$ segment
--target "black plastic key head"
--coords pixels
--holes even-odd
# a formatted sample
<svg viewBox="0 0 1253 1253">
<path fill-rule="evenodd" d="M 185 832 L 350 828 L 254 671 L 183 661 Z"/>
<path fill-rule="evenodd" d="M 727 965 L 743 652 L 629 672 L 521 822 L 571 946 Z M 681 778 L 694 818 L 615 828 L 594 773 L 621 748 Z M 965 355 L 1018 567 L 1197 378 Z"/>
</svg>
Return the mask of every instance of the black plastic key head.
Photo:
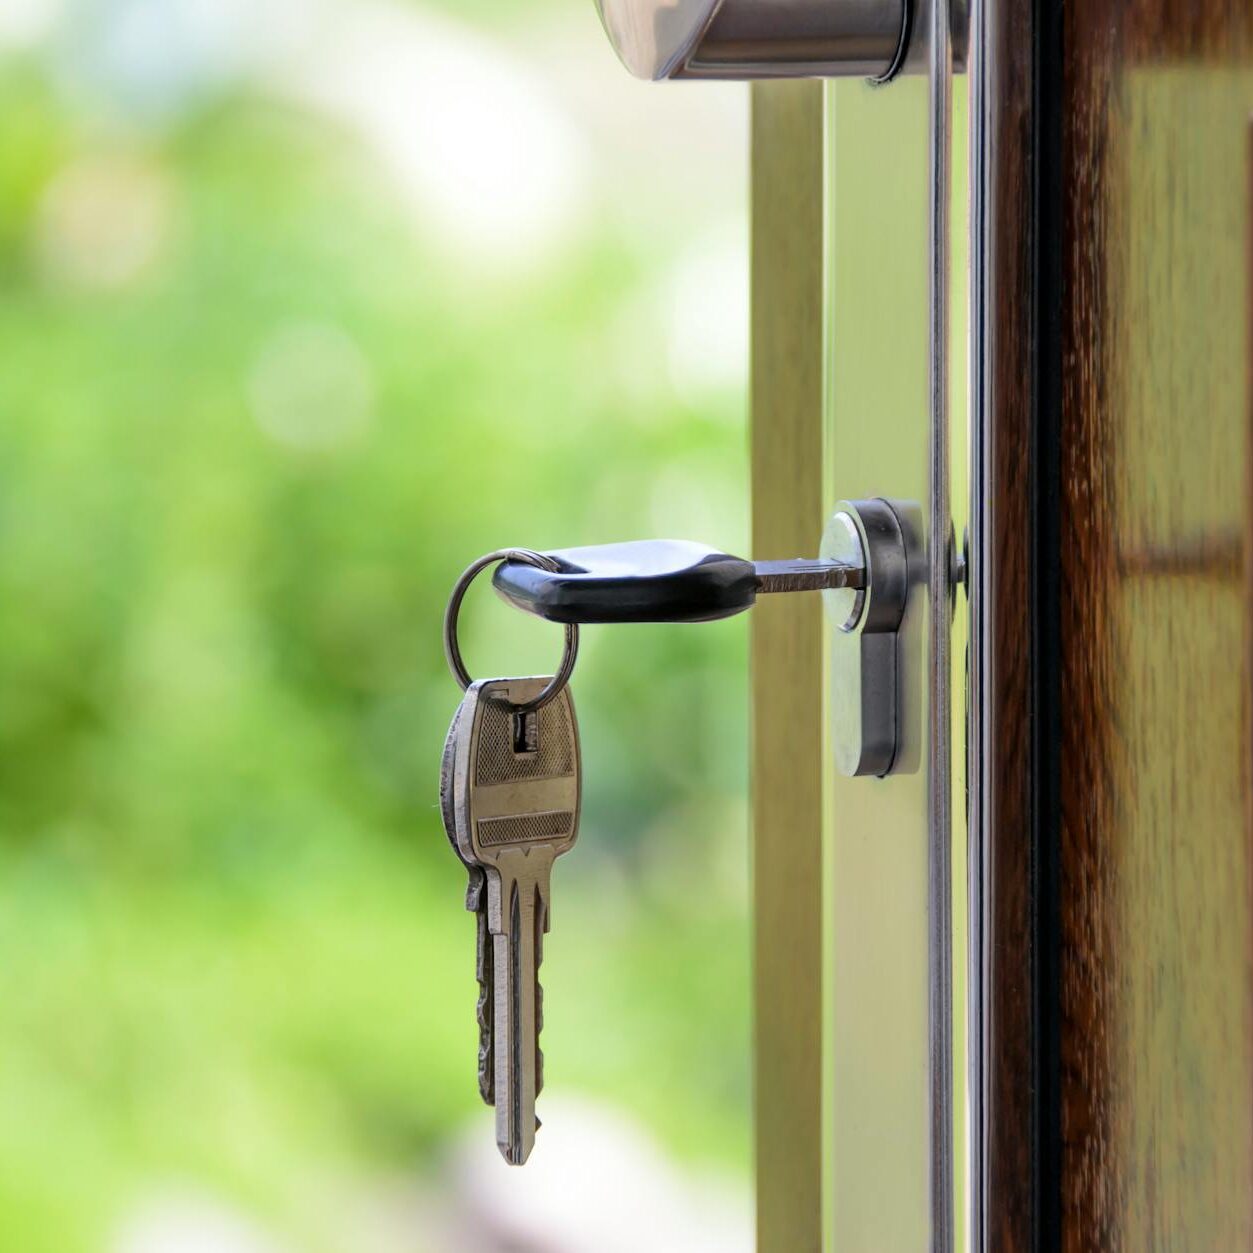
<svg viewBox="0 0 1253 1253">
<path fill-rule="evenodd" d="M 650 540 L 552 551 L 545 554 L 559 563 L 559 570 L 549 571 L 515 562 L 501 563 L 492 580 L 497 591 L 518 607 L 546 619 L 560 623 L 703 622 L 732 616 L 754 605 L 759 580 L 753 562 L 690 541 Z"/>
</svg>

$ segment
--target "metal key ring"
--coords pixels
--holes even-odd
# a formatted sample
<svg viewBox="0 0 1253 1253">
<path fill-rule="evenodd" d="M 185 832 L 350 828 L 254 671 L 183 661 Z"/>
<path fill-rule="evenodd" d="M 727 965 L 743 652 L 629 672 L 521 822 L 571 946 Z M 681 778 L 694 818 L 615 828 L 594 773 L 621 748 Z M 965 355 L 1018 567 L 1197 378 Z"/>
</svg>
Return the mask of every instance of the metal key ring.
<svg viewBox="0 0 1253 1253">
<path fill-rule="evenodd" d="M 481 557 L 467 567 L 455 584 L 444 615 L 444 648 L 449 667 L 463 690 L 468 688 L 473 681 L 464 664 L 457 637 L 457 622 L 462 602 L 473 580 L 484 568 L 502 561 L 517 561 L 550 571 L 560 570 L 560 566 L 554 559 L 529 549 L 509 548 L 495 551 Z M 560 667 L 552 679 L 533 701 L 515 707 L 518 712 L 537 711 L 556 697 L 569 681 L 574 668 L 578 650 L 578 625 L 572 623 L 565 625 L 564 649 Z"/>
</svg>

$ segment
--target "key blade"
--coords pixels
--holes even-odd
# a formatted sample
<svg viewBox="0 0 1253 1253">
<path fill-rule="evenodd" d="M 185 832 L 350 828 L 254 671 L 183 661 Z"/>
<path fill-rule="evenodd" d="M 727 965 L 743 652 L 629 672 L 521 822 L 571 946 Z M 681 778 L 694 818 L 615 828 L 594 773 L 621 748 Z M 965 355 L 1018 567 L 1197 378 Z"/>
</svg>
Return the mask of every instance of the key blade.
<svg viewBox="0 0 1253 1253">
<path fill-rule="evenodd" d="M 523 1165 L 533 1150 L 538 1122 L 535 1111 L 539 1083 L 538 1040 L 540 1001 L 538 974 L 540 939 L 545 922 L 552 853 L 541 847 L 511 850 L 497 876 L 502 927 L 493 935 L 494 944 L 496 1140 L 503 1159 L 511 1165 Z"/>
<path fill-rule="evenodd" d="M 819 590 L 841 588 L 859 589 L 865 587 L 865 567 L 859 563 L 827 559 L 792 559 L 754 562 L 757 594 Z"/>
</svg>

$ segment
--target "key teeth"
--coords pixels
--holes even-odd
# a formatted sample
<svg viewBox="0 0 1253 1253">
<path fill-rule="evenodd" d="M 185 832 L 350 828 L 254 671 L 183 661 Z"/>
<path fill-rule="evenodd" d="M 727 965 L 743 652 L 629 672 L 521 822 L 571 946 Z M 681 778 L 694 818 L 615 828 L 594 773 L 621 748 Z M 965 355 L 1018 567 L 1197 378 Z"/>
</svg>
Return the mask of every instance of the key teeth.
<svg viewBox="0 0 1253 1253">
<path fill-rule="evenodd" d="M 543 1080 L 544 1056 L 539 1044 L 539 1039 L 543 1026 L 543 999 L 544 995 L 542 985 L 536 983 L 536 1006 L 535 1010 L 536 1032 L 535 1090 L 537 1097 L 543 1089 Z M 537 1128 L 539 1122 L 537 1117 Z"/>
<path fill-rule="evenodd" d="M 491 1033 L 486 1006 L 488 998 L 484 992 L 479 998 L 478 1020 L 480 1040 L 478 1054 L 478 1083 L 480 1095 L 485 1104 L 492 1107 L 495 1103 L 494 1080 L 494 1062 Z"/>
<path fill-rule="evenodd" d="M 544 1021 L 544 989 L 538 977 L 543 958 L 543 937 L 548 928 L 548 910 L 546 904 L 541 902 L 536 912 L 535 945 L 535 969 L 536 973 L 535 988 L 535 1091 L 537 1098 L 543 1087 L 543 1053 L 539 1043 Z M 540 1124 L 537 1116 L 536 1121 L 537 1129 Z"/>
</svg>

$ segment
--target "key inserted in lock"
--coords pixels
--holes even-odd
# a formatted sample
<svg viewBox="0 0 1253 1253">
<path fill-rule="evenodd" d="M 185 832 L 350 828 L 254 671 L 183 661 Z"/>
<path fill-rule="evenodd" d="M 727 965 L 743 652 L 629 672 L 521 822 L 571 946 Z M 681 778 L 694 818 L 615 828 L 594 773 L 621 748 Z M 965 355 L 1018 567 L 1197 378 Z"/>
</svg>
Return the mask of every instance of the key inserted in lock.
<svg viewBox="0 0 1253 1253">
<path fill-rule="evenodd" d="M 570 624 L 712 621 L 751 609 L 760 594 L 822 590 L 835 631 L 832 653 L 832 731 L 837 768 L 847 775 L 885 775 L 899 764 L 902 659 L 898 640 L 911 582 L 926 575 L 920 559 L 910 560 L 920 549 L 916 508 L 900 502 L 872 499 L 841 502 L 828 527 L 820 558 L 754 562 L 689 541 L 657 540 L 558 550 L 543 554 L 550 568 L 513 560 L 498 565 L 493 580 L 496 589 L 516 606 L 548 620 Z"/>
<path fill-rule="evenodd" d="M 839 559 L 754 562 L 686 540 L 649 540 L 545 552 L 557 567 L 554 571 L 516 562 L 501 563 L 494 576 L 494 586 L 505 598 L 526 611 L 552 621 L 577 624 L 638 622 L 703 622 L 728 617 L 751 608 L 760 593 L 861 586 L 862 566 Z"/>
</svg>

